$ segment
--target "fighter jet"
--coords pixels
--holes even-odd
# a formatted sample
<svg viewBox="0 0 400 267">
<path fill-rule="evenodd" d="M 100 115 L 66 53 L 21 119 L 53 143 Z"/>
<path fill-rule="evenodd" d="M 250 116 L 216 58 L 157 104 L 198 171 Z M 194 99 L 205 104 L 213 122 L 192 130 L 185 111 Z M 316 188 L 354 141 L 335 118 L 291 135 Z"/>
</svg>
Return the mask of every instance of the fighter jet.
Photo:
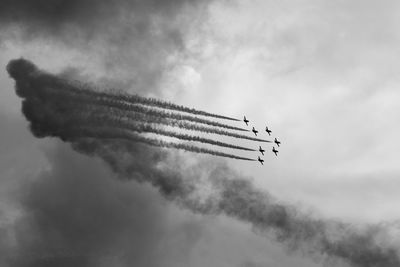
<svg viewBox="0 0 400 267">
<path fill-rule="evenodd" d="M 255 135 L 256 137 L 258 132 L 258 131 L 253 127 L 252 130 Z"/>
<path fill-rule="evenodd" d="M 259 147 L 259 153 L 260 151 L 263 156 L 265 151 L 265 150 L 262 149 L 260 145 Z"/>
<path fill-rule="evenodd" d="M 276 147 L 273 147 L 272 151 L 277 157 L 277 153 L 280 152 L 274 148 Z"/>
<path fill-rule="evenodd" d="M 249 119 L 248 121 L 244 115 L 244 119 L 243 120 L 246 124 L 247 127 L 248 125 Z"/>
<path fill-rule="evenodd" d="M 276 143 L 278 147 L 280 146 L 281 142 L 276 139 L 278 138 L 275 138 L 274 142 Z"/>
<path fill-rule="evenodd" d="M 266 127 L 266 131 L 269 135 L 270 136 L 272 131 L 268 129 L 267 125 Z"/>
<path fill-rule="evenodd" d="M 263 165 L 264 160 L 262 159 L 258 156 L 258 161 Z"/>
</svg>

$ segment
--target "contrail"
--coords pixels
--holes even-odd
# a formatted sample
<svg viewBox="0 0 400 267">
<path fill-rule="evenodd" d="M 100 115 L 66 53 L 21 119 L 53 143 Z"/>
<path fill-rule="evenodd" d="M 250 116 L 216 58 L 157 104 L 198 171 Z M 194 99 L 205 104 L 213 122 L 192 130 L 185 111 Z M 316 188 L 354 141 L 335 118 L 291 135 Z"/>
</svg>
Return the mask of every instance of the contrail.
<svg viewBox="0 0 400 267">
<path fill-rule="evenodd" d="M 119 118 L 126 118 L 130 120 L 150 123 L 161 124 L 168 126 L 176 127 L 189 130 L 228 136 L 240 139 L 245 139 L 253 141 L 262 142 L 271 142 L 271 141 L 234 133 L 215 128 L 198 125 L 192 122 L 182 121 L 168 117 L 156 116 L 151 111 L 146 113 L 144 112 L 126 112 L 114 107 L 108 107 L 107 110 L 103 110 L 104 113 L 112 114 Z M 92 113 L 97 109 L 102 109 L 102 107 L 95 105 L 85 105 L 84 109 L 92 109 Z"/>
<path fill-rule="evenodd" d="M 154 109 L 141 106 L 130 104 L 114 102 L 107 99 L 99 99 L 99 102 L 103 104 L 108 106 L 122 109 L 128 111 L 138 112 L 154 116 L 169 118 L 176 120 L 194 122 L 207 125 L 234 130 L 241 131 L 248 131 L 248 130 L 241 128 L 233 126 L 204 119 L 192 116 L 168 112 L 167 111 Z"/>
<path fill-rule="evenodd" d="M 240 121 L 240 120 L 233 118 L 216 114 L 210 113 L 203 111 L 197 110 L 192 108 L 188 108 L 183 106 L 174 104 L 169 102 L 162 101 L 152 98 L 146 98 L 136 95 L 127 95 L 121 94 L 122 98 L 126 101 L 130 103 L 139 103 L 151 106 L 154 106 L 167 109 L 175 110 L 183 112 L 190 113 L 195 115 L 199 115 L 216 118 L 236 121 Z"/>
<path fill-rule="evenodd" d="M 124 121 L 117 117 L 113 118 L 109 116 L 97 116 L 95 115 L 88 119 L 89 123 L 103 124 L 105 123 L 110 126 L 114 126 L 127 129 L 133 131 L 140 133 L 146 132 L 149 133 L 153 133 L 161 135 L 175 138 L 188 141 L 193 141 L 198 142 L 224 147 L 241 150 L 250 151 L 256 151 L 256 150 L 240 146 L 230 144 L 206 138 L 203 138 L 198 136 L 194 136 L 186 134 L 181 134 L 159 128 L 157 128 L 145 123 L 131 123 L 128 121 Z"/>
<path fill-rule="evenodd" d="M 190 145 L 164 141 L 158 139 L 145 137 L 125 130 L 107 127 L 74 127 L 69 129 L 63 133 L 63 139 L 72 142 L 77 139 L 82 138 L 89 138 L 112 139 L 123 139 L 128 140 L 134 142 L 139 142 L 147 144 L 153 146 L 169 148 L 174 148 L 197 153 L 208 154 L 216 156 L 248 161 L 255 161 L 255 159 L 237 156 L 232 154 L 224 153 L 219 151 L 208 149 L 198 147 Z"/>
<path fill-rule="evenodd" d="M 190 122 L 177 120 L 177 119 L 161 117 L 159 116 L 155 116 L 151 114 L 146 114 L 140 115 L 136 113 L 132 114 L 133 113 L 127 113 L 126 116 L 128 118 L 134 118 L 135 120 L 140 119 L 138 120 L 146 121 L 154 123 L 157 123 L 169 126 L 177 127 L 190 130 L 213 134 L 222 135 L 228 136 L 240 139 L 245 139 L 253 141 L 264 142 L 270 142 L 272 141 L 256 138 L 250 137 L 245 135 L 233 133 L 228 131 L 222 130 L 215 128 L 207 127 L 195 124 Z"/>
<path fill-rule="evenodd" d="M 69 114 L 63 114 L 66 116 L 61 116 L 50 109 L 54 108 L 45 104 L 38 100 L 28 100 L 23 100 L 23 112 L 26 117 L 31 123 L 31 131 L 38 137 L 52 136 L 59 137 L 64 141 L 69 139 L 75 132 L 79 133 L 83 132 L 87 133 L 91 133 L 91 136 L 95 137 L 96 130 L 101 130 L 99 134 L 104 133 L 111 138 L 113 129 L 114 130 L 116 138 L 120 138 L 121 136 L 130 137 L 132 141 L 136 140 L 148 144 L 166 147 L 172 147 L 198 153 L 204 153 L 218 156 L 250 161 L 254 161 L 254 159 L 247 158 L 208 149 L 192 146 L 143 137 L 135 134 L 129 131 L 142 132 L 151 132 L 162 135 L 178 138 L 183 140 L 200 142 L 225 147 L 250 151 L 255 151 L 252 149 L 246 148 L 204 138 L 176 133 L 155 128 L 149 125 L 143 124 L 136 125 L 122 120 L 105 115 L 85 114 L 80 111 L 73 111 Z M 107 127 L 98 126 L 106 123 Z M 91 131 L 89 127 L 94 128 Z"/>
<path fill-rule="evenodd" d="M 101 97 L 109 100 L 110 102 L 115 101 L 121 104 L 121 106 L 127 107 L 138 104 L 145 105 L 184 112 L 192 114 L 236 121 L 241 121 L 237 119 L 190 108 L 164 101 L 159 100 L 152 98 L 147 98 L 136 95 L 119 94 L 117 95 L 110 93 L 92 91 L 90 85 L 75 81 L 66 80 L 48 73 L 41 71 L 32 63 L 22 59 L 19 61 L 27 67 L 23 71 L 32 76 L 31 78 L 41 79 L 41 84 L 43 87 L 43 82 L 52 85 L 52 89 L 56 89 L 62 87 L 71 93 L 93 97 Z M 10 74 L 12 71 L 12 64 L 8 64 L 7 68 Z M 236 128 L 236 130 L 245 130 L 240 128 Z M 53 86 L 55 82 L 58 86 Z"/>
<path fill-rule="evenodd" d="M 397 246 L 381 244 L 379 237 L 385 236 L 385 229 L 378 226 L 371 226 L 364 230 L 357 229 L 352 225 L 330 220 L 316 219 L 300 211 L 293 206 L 281 204 L 267 193 L 259 189 L 247 178 L 243 178 L 223 164 L 214 165 L 208 161 L 198 169 L 207 169 L 208 176 L 199 181 L 203 173 L 193 175 L 175 170 L 173 165 L 167 169 L 157 169 L 153 164 L 141 159 L 135 154 L 130 154 L 132 149 L 122 142 L 113 142 L 110 147 L 105 141 L 98 137 L 88 144 L 85 140 L 75 140 L 73 147 L 82 153 L 99 156 L 109 163 L 115 172 L 127 178 L 135 179 L 139 182 L 147 182 L 152 184 L 169 200 L 174 200 L 180 207 L 185 207 L 193 212 L 208 215 L 225 215 L 250 224 L 257 234 L 266 235 L 271 233 L 275 236 L 277 241 L 285 245 L 291 250 L 296 250 L 328 260 L 333 257 L 339 258 L 354 267 L 396 267 L 400 266 Z M 120 155 L 131 155 L 132 159 L 121 162 Z M 211 188 L 210 193 L 204 192 L 204 183 Z M 140 153 L 146 153 L 145 149 Z M 138 170 L 141 175 L 137 175 Z M 138 164 L 141 168 L 137 168 Z"/>
<path fill-rule="evenodd" d="M 119 101 L 124 101 L 128 104 L 140 104 L 155 107 L 183 112 L 188 113 L 195 115 L 200 115 L 204 116 L 235 121 L 241 121 L 238 119 L 234 118 L 217 114 L 186 107 L 181 105 L 177 105 L 170 102 L 164 101 L 159 100 L 154 98 L 147 98 L 137 95 L 138 94 L 133 95 L 129 95 L 123 92 L 117 95 L 104 92 L 101 92 L 102 96 L 108 97 L 115 98 Z M 87 91 L 91 92 L 93 90 L 90 90 L 91 86 L 88 84 L 83 83 L 79 81 L 74 81 L 68 80 L 70 81 L 65 81 L 72 86 L 77 87 L 83 88 Z"/>
<path fill-rule="evenodd" d="M 93 109 L 91 113 L 72 105 L 68 113 L 59 113 L 53 109 L 57 108 L 47 104 L 33 100 L 25 100 L 23 103 L 23 113 L 33 124 L 38 125 L 47 132 L 49 131 L 54 133 L 53 135 L 57 136 L 65 128 L 74 127 L 77 125 L 84 125 L 98 127 L 98 125 L 108 125 L 109 127 L 114 126 L 115 129 L 121 128 L 140 133 L 154 133 L 160 135 L 166 136 L 188 141 L 193 141 L 234 149 L 249 151 L 254 151 L 256 150 L 205 138 L 184 134 L 177 133 L 159 128 L 154 127 L 147 123 L 140 122 L 132 123 L 117 116 L 106 114 L 106 110 L 101 111 Z"/>
<path fill-rule="evenodd" d="M 147 132 L 177 138 L 182 140 L 193 141 L 229 148 L 250 151 L 256 151 L 253 149 L 247 148 L 205 138 L 183 134 L 176 133 L 171 131 L 160 129 L 144 123 L 138 123 L 134 124 L 111 115 L 97 114 L 102 112 L 85 112 L 76 107 L 72 106 L 69 112 L 61 114 L 52 109 L 57 108 L 49 104 L 42 103 L 41 100 L 32 100 L 28 99 L 23 101 L 23 112 L 26 117 L 31 123 L 31 129 L 37 137 L 52 136 L 60 136 L 64 141 L 66 137 L 65 132 L 69 132 L 69 128 L 84 127 L 82 126 L 99 128 L 99 125 L 107 125 L 109 129 L 113 129 L 117 132 L 123 129 L 140 133 Z M 205 153 L 219 156 L 223 156 L 238 159 L 244 160 L 245 158 L 211 150 L 193 147 L 189 150 L 187 146 L 180 146 L 180 144 L 170 145 L 171 146 L 187 150 L 199 153 Z M 252 160 L 247 158 L 245 160 Z"/>
<path fill-rule="evenodd" d="M 148 138 L 124 129 L 78 124 L 73 114 L 70 118 L 57 118 L 58 114 L 66 114 L 72 106 L 67 103 L 66 108 L 53 103 L 50 95 L 37 96 L 35 92 L 30 91 L 33 83 L 41 81 L 27 78 L 25 66 L 13 65 L 8 68 L 10 74 L 16 81 L 16 93 L 23 98 L 23 113 L 31 124 L 32 133 L 38 137 L 55 136 L 71 143 L 73 148 L 81 153 L 100 157 L 111 166 L 113 170 L 121 176 L 149 183 L 158 189 L 167 199 L 175 201 L 180 207 L 184 207 L 195 213 L 217 215 L 225 215 L 251 225 L 256 233 L 264 235 L 273 234 L 277 240 L 290 249 L 329 259 L 333 257 L 341 259 L 353 267 L 400 267 L 400 261 L 398 247 L 386 240 L 387 232 L 381 225 L 373 226 L 366 226 L 364 230 L 356 228 L 352 225 L 331 220 L 316 219 L 290 205 L 282 204 L 257 187 L 247 178 L 242 177 L 222 163 L 204 162 L 189 171 L 179 168 L 175 164 L 158 167 L 156 163 L 164 160 L 159 151 L 152 151 L 147 148 L 134 147 L 132 143 L 137 142 L 159 147 L 167 147 L 243 160 L 254 160 L 207 149 Z M 82 115 L 88 117 L 95 116 L 95 112 Z M 205 185 L 212 190 L 204 190 Z M 121 160 L 122 154 L 126 160 Z"/>
<path fill-rule="evenodd" d="M 48 74 L 43 74 L 44 79 L 41 80 L 37 78 L 40 82 L 40 88 L 38 89 L 39 97 L 54 95 L 54 97 L 67 97 L 74 98 L 74 100 L 78 102 L 102 105 L 112 108 L 117 108 L 126 111 L 142 113 L 151 116 L 162 118 L 170 118 L 176 120 L 193 122 L 201 124 L 233 130 L 242 131 L 248 131 L 248 130 L 241 128 L 193 116 L 174 113 L 130 103 L 122 102 L 115 97 L 117 96 L 110 97 L 112 94 L 108 94 L 91 91 L 87 89 L 83 89 L 84 95 L 79 88 L 73 87 L 65 81 Z M 264 142 L 257 139 L 251 139 L 251 137 L 246 137 L 245 139 Z M 62 90 L 58 88 L 67 87 Z M 57 91 L 53 88 L 59 89 Z"/>
<path fill-rule="evenodd" d="M 222 142 L 207 138 L 185 134 L 178 133 L 150 125 L 149 122 L 139 121 L 132 122 L 124 119 L 120 112 L 115 112 L 102 108 L 97 108 L 96 106 L 88 107 L 81 107 L 74 102 L 66 101 L 65 102 L 53 107 L 54 110 L 47 104 L 36 102 L 36 105 L 31 99 L 23 103 L 24 114 L 33 121 L 40 116 L 47 116 L 44 118 L 37 119 L 48 122 L 51 122 L 59 128 L 65 126 L 67 120 L 69 125 L 81 124 L 92 125 L 100 125 L 105 124 L 116 127 L 123 128 L 140 133 L 146 132 L 175 138 L 188 141 L 193 141 L 234 149 L 249 151 L 256 151 L 253 149 Z M 64 108 L 66 102 L 67 108 L 60 114 L 55 110 Z M 50 109 L 47 112 L 46 109 Z"/>
</svg>

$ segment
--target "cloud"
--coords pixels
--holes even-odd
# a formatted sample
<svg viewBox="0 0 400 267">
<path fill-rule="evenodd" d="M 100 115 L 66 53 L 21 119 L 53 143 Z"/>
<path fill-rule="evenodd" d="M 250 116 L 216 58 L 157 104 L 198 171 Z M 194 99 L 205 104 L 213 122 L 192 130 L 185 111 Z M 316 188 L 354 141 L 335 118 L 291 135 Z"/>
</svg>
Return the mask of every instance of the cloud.
<svg viewBox="0 0 400 267">
<path fill-rule="evenodd" d="M 169 205 L 149 186 L 139 186 L 134 182 L 121 181 L 113 179 L 113 175 L 101 161 L 78 155 L 65 146 L 57 145 L 48 151 L 47 157 L 50 161 L 51 169 L 41 173 L 31 182 L 26 182 L 20 189 L 20 204 L 23 208 L 23 215 L 14 223 L 15 247 L 8 244 L 2 244 L 9 266 L 154 266 L 182 266 L 187 266 L 191 250 L 201 235 L 203 226 L 190 216 L 185 218 L 173 207 Z M 170 242 L 174 242 L 174 246 L 168 246 Z"/>
<path fill-rule="evenodd" d="M 109 35 L 112 29 L 120 33 L 130 30 L 130 34 L 146 35 L 157 34 L 157 32 L 150 32 L 151 29 L 156 30 L 155 26 L 159 26 L 166 31 L 165 36 L 168 36 L 172 42 L 179 43 L 179 29 L 171 27 L 170 25 L 162 25 L 163 20 L 168 20 L 172 23 L 186 5 L 196 5 L 198 1 L 184 0 L 162 1 L 153 0 L 147 1 L 134 1 L 114 0 L 110 1 L 76 0 L 69 1 L 63 0 L 43 0 L 32 2 L 20 0 L 12 1 L 2 0 L 0 3 L 0 22 L 3 27 L 14 25 L 19 26 L 27 38 L 37 38 L 38 36 L 51 36 L 65 40 L 79 36 L 90 40 L 98 35 Z M 125 40 L 129 39 L 128 35 Z"/>
<path fill-rule="evenodd" d="M 122 141 L 89 140 L 73 141 L 73 147 L 79 152 L 103 158 L 121 177 L 152 184 L 165 198 L 173 201 L 179 206 L 184 207 L 195 213 L 225 215 L 243 222 L 251 224 L 255 232 L 262 235 L 269 231 L 273 232 L 277 240 L 291 250 L 298 250 L 313 256 L 322 256 L 329 261 L 336 258 L 344 261 L 355 267 L 378 266 L 398 266 L 400 261 L 397 250 L 384 226 L 374 226 L 356 227 L 333 220 L 322 220 L 303 212 L 295 207 L 281 203 L 266 192 L 256 188 L 249 178 L 242 177 L 230 169 L 223 162 L 213 161 L 200 161 L 192 165 L 179 157 L 173 157 L 147 148 Z M 141 155 L 140 160 L 137 155 Z"/>
<path fill-rule="evenodd" d="M 133 87 L 133 91 L 157 91 L 158 83 L 166 69 L 180 59 L 186 51 L 185 35 L 188 30 L 201 24 L 203 19 L 206 15 L 205 8 L 210 1 L 177 0 L 173 1 L 129 1 L 119 0 L 107 1 L 79 0 L 67 1 L 59 0 L 55 1 L 43 0 L 34 2 L 18 0 L 16 1 L 0 1 L 0 28 L 2 29 L 1 40 L 22 41 L 25 45 L 34 42 L 43 42 L 54 47 L 67 48 L 72 51 L 79 51 L 83 57 L 88 57 L 103 69 L 106 78 L 119 81 L 117 84 L 121 87 Z"/>
</svg>

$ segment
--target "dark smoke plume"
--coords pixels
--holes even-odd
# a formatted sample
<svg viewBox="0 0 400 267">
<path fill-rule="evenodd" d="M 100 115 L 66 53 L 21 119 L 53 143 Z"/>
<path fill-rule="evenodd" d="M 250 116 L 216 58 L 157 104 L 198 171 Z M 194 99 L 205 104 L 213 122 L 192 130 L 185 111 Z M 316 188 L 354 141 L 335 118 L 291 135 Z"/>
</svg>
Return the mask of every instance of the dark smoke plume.
<svg viewBox="0 0 400 267">
<path fill-rule="evenodd" d="M 230 120 L 236 121 L 240 121 L 240 120 L 233 118 L 216 114 L 210 113 L 203 111 L 197 110 L 192 108 L 188 108 L 183 106 L 163 101 L 158 100 L 153 98 L 144 98 L 137 95 L 121 95 L 121 99 L 122 99 L 130 103 L 138 103 L 147 105 L 152 106 L 168 109 L 184 112 L 190 113 L 196 115 L 200 115 L 204 116 Z"/>
<path fill-rule="evenodd" d="M 171 117 L 169 114 L 165 115 L 165 113 L 158 111 L 154 112 L 154 110 L 140 107 L 133 112 L 127 112 L 118 108 L 99 105 L 92 101 L 81 102 L 79 98 L 73 101 L 70 101 L 69 105 L 75 106 L 74 110 L 78 110 L 86 112 L 109 114 L 109 116 L 119 120 L 134 121 L 138 121 L 155 124 L 160 124 L 189 130 L 226 136 L 260 142 L 270 142 L 272 141 L 252 137 L 227 131 L 212 127 L 208 127 L 196 124 L 196 116 L 190 121 L 185 121 Z M 68 98 L 68 94 L 62 101 L 58 106 L 65 104 Z M 51 96 L 51 90 L 46 94 Z M 179 114 L 170 114 L 174 116 Z M 166 116 L 161 116 L 163 114 Z"/>
<path fill-rule="evenodd" d="M 251 224 L 256 232 L 262 234 L 273 233 L 277 240 L 293 250 L 299 250 L 312 256 L 341 259 L 354 267 L 400 267 L 400 260 L 397 248 L 385 241 L 386 229 L 378 226 L 367 226 L 362 229 L 358 229 L 354 226 L 332 220 L 319 220 L 305 214 L 292 206 L 281 204 L 267 193 L 257 189 L 249 179 L 243 178 L 223 164 L 216 164 L 208 163 L 207 168 L 199 169 L 210 172 L 204 177 L 198 173 L 182 172 L 177 168 L 168 164 L 156 167 L 153 163 L 139 160 L 133 143 L 128 141 L 136 135 L 112 128 L 82 127 L 75 129 L 70 125 L 68 120 L 58 123 L 51 120 L 44 120 L 40 114 L 45 114 L 49 118 L 47 108 L 51 111 L 56 111 L 56 106 L 50 102 L 54 99 L 44 99 L 50 95 L 42 95 L 27 90 L 34 88 L 28 83 L 32 81 L 23 75 L 16 75 L 25 71 L 11 68 L 10 74 L 16 81 L 16 89 L 18 94 L 24 98 L 23 107 L 24 114 L 31 123 L 33 134 L 40 136 L 57 136 L 70 143 L 74 149 L 87 155 L 98 156 L 108 163 L 117 174 L 124 178 L 152 184 L 156 188 L 168 199 L 176 202 L 179 206 L 187 208 L 196 213 L 207 214 L 226 215 Z M 211 188 L 210 192 L 203 193 L 204 182 Z M 31 111 L 36 108 L 41 109 L 42 113 Z M 62 104 L 59 112 L 63 113 Z"/>
<path fill-rule="evenodd" d="M 253 149 L 226 143 L 207 138 L 185 134 L 177 133 L 173 131 L 169 131 L 153 125 L 157 124 L 161 124 L 169 126 L 176 126 L 185 129 L 209 133 L 214 133 L 231 136 L 243 139 L 247 139 L 247 136 L 238 135 L 233 133 L 205 127 L 193 124 L 178 122 L 160 117 L 147 116 L 146 114 L 138 113 L 128 113 L 113 109 L 110 108 L 106 109 L 97 106 L 81 107 L 75 103 L 70 103 L 74 109 L 67 114 L 63 114 L 57 119 L 52 120 L 58 121 L 65 120 L 67 116 L 69 120 L 72 120 L 76 123 L 96 125 L 103 125 L 105 122 L 109 126 L 126 129 L 140 133 L 154 133 L 160 135 L 166 136 L 188 141 L 192 141 L 235 149 L 250 151 L 257 151 Z M 266 140 L 248 138 L 251 140 L 266 142 Z M 100 114 L 108 114 L 106 115 L 98 115 Z M 55 115 L 53 112 L 51 115 Z"/>
<path fill-rule="evenodd" d="M 55 134 L 48 134 L 61 137 L 67 130 L 72 132 L 77 126 L 96 127 L 100 127 L 106 124 L 111 130 L 111 127 L 116 130 L 121 129 L 138 133 L 149 133 L 176 138 L 181 140 L 197 142 L 234 149 L 249 151 L 255 151 L 254 149 L 243 147 L 207 138 L 166 130 L 155 125 L 154 121 L 140 120 L 140 117 L 130 117 L 136 120 L 127 120 L 108 109 L 92 107 L 91 109 L 83 108 L 73 103 L 68 103 L 70 109 L 66 112 L 59 113 L 65 103 L 60 103 L 55 106 L 49 105 L 40 101 L 25 100 L 23 103 L 23 112 L 27 118 L 34 124 L 33 129 L 37 129 L 38 125 L 45 125 L 46 132 Z M 41 137 L 46 136 L 41 133 L 43 130 L 37 132 L 36 136 Z M 222 152 L 220 155 L 224 155 Z"/>
<path fill-rule="evenodd" d="M 176 201 L 178 205 L 189 209 L 196 213 L 217 215 L 223 214 L 251 224 L 256 232 L 262 234 L 272 231 L 278 241 L 284 243 L 290 250 L 299 250 L 317 257 L 340 258 L 355 267 L 376 267 L 380 266 L 395 267 L 400 266 L 400 262 L 397 249 L 388 245 L 381 244 L 379 239 L 386 231 L 380 228 L 360 230 L 352 226 L 334 221 L 324 221 L 312 218 L 301 213 L 293 207 L 281 204 L 268 194 L 259 190 L 247 179 L 242 178 L 232 171 L 225 165 L 217 165 L 213 166 L 207 165 L 207 169 L 213 169 L 206 179 L 213 191 L 209 195 L 201 197 L 202 188 L 197 177 L 188 177 L 175 170 L 158 170 L 153 168 L 144 172 L 148 174 L 140 177 L 138 181 L 151 183 L 168 199 Z M 72 143 L 73 147 L 80 152 L 85 154 L 99 156 L 109 163 L 115 172 L 126 178 L 135 177 L 134 172 L 138 163 L 128 160 L 121 162 L 118 155 L 129 155 L 132 148 L 121 142 L 106 142 L 100 139 L 90 139 Z"/>
<path fill-rule="evenodd" d="M 149 110 L 149 112 L 122 112 L 117 109 L 109 108 L 108 111 L 115 113 L 118 117 L 122 118 L 126 118 L 129 120 L 150 122 L 153 123 L 161 124 L 180 128 L 195 131 L 220 135 L 230 136 L 235 138 L 261 142 L 270 142 L 272 141 L 252 137 L 227 131 L 212 127 L 207 127 L 195 124 L 193 120 L 189 121 L 183 121 L 178 119 L 172 118 L 168 115 L 164 116 L 157 116 L 153 114 L 152 110 Z"/>
<path fill-rule="evenodd" d="M 41 71 L 32 63 L 26 60 L 21 59 L 19 60 L 13 60 L 7 65 L 7 69 L 12 77 L 18 77 L 22 75 L 28 79 L 31 84 L 26 87 L 21 86 L 21 90 L 17 92 L 21 97 L 33 93 L 39 97 L 51 95 L 59 98 L 63 96 L 67 98 L 73 98 L 75 102 L 80 102 L 88 104 L 92 104 L 103 105 L 112 108 L 117 108 L 126 111 L 143 113 L 149 115 L 161 118 L 170 118 L 175 120 L 195 122 L 212 126 L 241 131 L 249 131 L 245 129 L 217 122 L 192 116 L 168 112 L 164 110 L 151 108 L 140 105 L 144 103 L 165 103 L 155 99 L 135 96 L 136 102 L 127 102 L 117 95 L 109 93 L 93 91 L 88 85 L 81 83 L 68 81 L 47 73 Z M 257 139 L 245 138 L 254 141 L 262 141 Z M 29 90 L 29 86 L 35 87 L 35 90 Z M 25 92 L 19 92 L 23 90 Z"/>
<path fill-rule="evenodd" d="M 125 103 L 120 102 L 117 95 L 93 92 L 87 88 L 73 86 L 69 83 L 54 76 L 40 71 L 35 65 L 28 61 L 22 59 L 10 61 L 7 67 L 10 75 L 17 80 L 17 94 L 25 99 L 23 103 L 23 113 L 31 123 L 31 129 L 37 137 L 56 136 L 64 140 L 67 136 L 71 136 L 78 127 L 99 127 L 105 124 L 115 129 L 115 136 L 122 136 L 116 133 L 122 129 L 142 133 L 154 133 L 158 135 L 166 136 L 188 141 L 192 141 L 240 150 L 255 151 L 254 149 L 243 147 L 207 138 L 174 132 L 157 127 L 154 120 L 147 121 L 124 108 Z M 159 146 L 167 146 L 194 152 L 245 160 L 253 160 L 248 158 L 191 146 L 159 142 Z M 151 111 L 151 109 L 133 105 L 134 107 L 150 110 L 146 112 L 142 112 L 141 115 L 149 113 L 151 115 L 164 113 Z M 134 138 L 129 139 L 134 140 L 149 143 L 148 139 Z M 132 121 L 125 118 L 134 118 L 139 120 Z M 108 131 L 108 136 L 112 136 L 111 131 Z"/>
<path fill-rule="evenodd" d="M 107 127 L 82 127 L 78 128 L 72 128 L 68 133 L 64 134 L 64 139 L 73 143 L 79 143 L 79 139 L 91 138 L 106 139 L 119 139 L 143 143 L 153 146 L 160 147 L 171 148 L 175 148 L 197 153 L 207 154 L 234 159 L 250 161 L 256 161 L 253 159 L 247 158 L 225 153 L 218 151 L 202 148 L 190 145 L 175 143 L 152 138 L 144 137 L 124 130 Z"/>
<path fill-rule="evenodd" d="M 251 151 L 256 151 L 252 149 L 223 142 L 217 141 L 207 138 L 185 134 L 181 134 L 171 131 L 170 131 L 144 123 L 137 123 L 139 122 L 134 123 L 121 121 L 119 118 L 99 117 L 93 117 L 94 121 L 98 120 L 98 123 L 107 123 L 107 125 L 112 126 L 118 127 L 130 130 L 135 132 L 142 133 L 154 133 L 160 135 L 171 137 L 187 141 L 192 141 L 209 144 L 217 146 L 240 150 Z"/>
<path fill-rule="evenodd" d="M 99 92 L 95 93 L 89 85 L 82 83 L 78 81 L 70 81 L 62 80 L 51 75 L 42 73 L 46 75 L 48 79 L 57 79 L 59 83 L 63 83 L 70 88 L 70 91 L 75 93 L 79 95 L 85 94 L 92 97 L 96 96 L 106 103 L 118 103 L 122 106 L 127 108 L 127 109 L 133 105 L 137 106 L 138 104 L 146 106 L 155 107 L 187 113 L 194 115 L 199 115 L 216 118 L 236 121 L 240 121 L 240 120 L 233 118 L 190 108 L 164 101 L 159 100 L 154 98 L 148 98 L 142 97 L 138 95 L 129 95 L 122 93 L 117 95 L 104 92 Z M 247 131 L 247 130 L 240 128 L 230 128 L 233 129 Z"/>
<path fill-rule="evenodd" d="M 121 136 L 137 136 L 128 132 L 131 131 L 138 133 L 149 133 L 176 138 L 181 140 L 198 142 L 223 147 L 240 150 L 251 151 L 256 151 L 252 149 L 223 142 L 217 141 L 212 139 L 169 131 L 152 125 L 145 121 L 135 121 L 135 122 L 124 120 L 120 117 L 111 114 L 105 115 L 100 114 L 107 114 L 107 109 L 100 112 L 93 111 L 88 113 L 82 113 L 77 106 L 72 106 L 77 109 L 70 112 L 71 113 L 58 114 L 54 112 L 54 108 L 50 107 L 43 103 L 39 102 L 33 102 L 28 100 L 23 102 L 23 111 L 26 117 L 30 119 L 34 126 L 32 129 L 37 137 L 44 137 L 43 131 L 52 136 L 56 136 L 64 138 L 68 132 L 67 136 L 73 136 L 75 131 L 80 132 L 79 136 L 83 137 L 82 130 L 78 130 L 77 126 L 95 129 L 102 129 L 111 138 L 113 129 L 116 133 L 114 138 L 118 138 Z M 167 146 L 167 142 L 159 142 L 159 146 L 180 148 L 189 151 L 200 153 L 204 153 L 232 158 L 250 160 L 250 159 L 235 156 L 224 153 L 218 153 L 215 151 L 203 149 L 197 149 L 193 146 L 186 146 L 172 145 L 173 143 Z M 146 138 L 141 139 L 137 137 L 128 138 L 133 141 L 138 141 L 151 140 Z M 102 125 L 107 125 L 108 130 L 104 130 L 107 128 Z M 92 132 L 88 137 L 93 136 Z M 39 132 L 37 127 L 40 127 Z M 121 134 L 122 132 L 127 134 Z M 155 144 L 153 141 L 151 144 Z"/>
</svg>

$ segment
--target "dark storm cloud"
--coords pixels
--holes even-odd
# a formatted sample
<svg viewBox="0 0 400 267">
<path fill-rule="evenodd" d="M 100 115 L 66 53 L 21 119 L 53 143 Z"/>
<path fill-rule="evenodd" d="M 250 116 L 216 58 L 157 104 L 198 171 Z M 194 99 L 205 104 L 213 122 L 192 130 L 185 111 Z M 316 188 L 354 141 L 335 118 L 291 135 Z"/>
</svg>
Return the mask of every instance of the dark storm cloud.
<svg viewBox="0 0 400 267">
<path fill-rule="evenodd" d="M 40 35 L 45 34 L 56 36 L 65 39 L 71 36 L 62 36 L 65 34 L 73 34 L 75 30 L 82 34 L 89 39 L 96 33 L 106 33 L 106 31 L 118 26 L 127 26 L 132 29 L 131 33 L 146 34 L 151 34 L 149 30 L 154 19 L 158 16 L 164 19 L 169 19 L 172 21 L 174 18 L 186 4 L 193 4 L 206 1 L 178 0 L 169 0 L 165 1 L 159 0 L 138 1 L 114 0 L 107 1 L 105 0 L 41 0 L 35 1 L 15 0 L 2 0 L 0 3 L 0 22 L 3 26 L 14 25 L 19 26 L 34 38 L 36 34 Z M 178 29 L 174 29 L 168 32 L 168 36 L 176 42 L 179 42 L 179 33 Z M 118 25 L 118 22 L 125 21 L 128 25 Z"/>
<path fill-rule="evenodd" d="M 134 91 L 145 90 L 156 90 L 159 80 L 170 63 L 166 59 L 185 53 L 185 45 L 184 36 L 189 27 L 200 17 L 204 16 L 204 7 L 209 1 L 176 0 L 172 1 L 153 0 L 147 1 L 128 1 L 120 0 L 106 1 L 86 0 L 80 1 L 54 0 L 27 1 L 21 0 L 14 1 L 0 0 L 0 18 L 1 40 L 20 38 L 27 44 L 31 41 L 45 41 L 55 47 L 65 47 L 77 51 L 98 61 L 107 71 L 107 78 L 114 80 L 124 80 L 118 84 L 123 87 L 134 86 Z"/>
</svg>

